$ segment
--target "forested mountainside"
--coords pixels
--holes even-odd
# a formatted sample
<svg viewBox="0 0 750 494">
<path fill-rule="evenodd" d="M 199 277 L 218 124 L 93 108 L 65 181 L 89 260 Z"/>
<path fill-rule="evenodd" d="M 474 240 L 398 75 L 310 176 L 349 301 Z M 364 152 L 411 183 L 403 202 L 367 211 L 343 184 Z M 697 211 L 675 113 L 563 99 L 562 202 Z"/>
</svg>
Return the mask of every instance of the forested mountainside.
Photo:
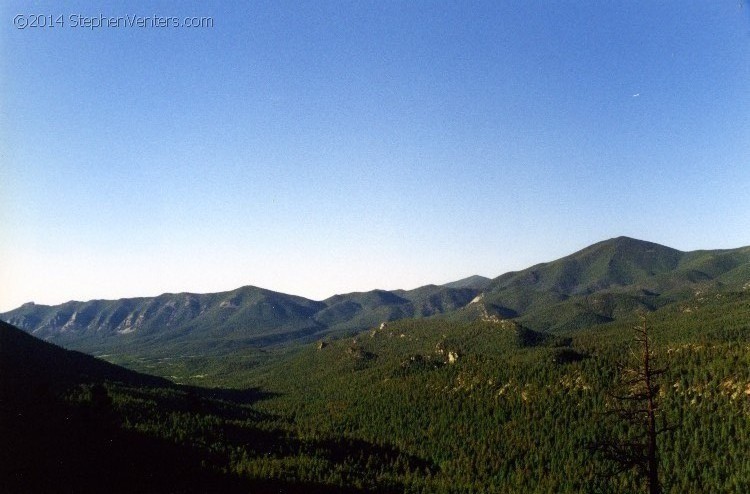
<svg viewBox="0 0 750 494">
<path fill-rule="evenodd" d="M 590 447 L 603 436 L 627 442 L 643 436 L 643 428 L 611 414 L 622 364 L 633 365 L 633 326 L 640 323 L 635 314 L 613 322 L 554 334 L 535 331 L 511 321 L 407 319 L 351 337 L 321 341 L 248 366 L 243 351 L 202 359 L 199 370 L 189 358 L 178 365 L 184 374 L 171 379 L 205 386 L 201 388 L 175 384 L 127 371 L 92 358 L 49 345 L 5 324 L 0 326 L 3 431 L 2 490 L 10 492 L 51 491 L 74 492 L 203 492 L 217 489 L 238 492 L 645 492 L 644 480 L 634 468 L 609 476 L 617 466 Z M 659 417 L 672 427 L 658 440 L 659 478 L 665 492 L 748 492 L 750 483 L 750 319 L 750 291 L 711 291 L 660 308 L 646 315 L 655 361 L 666 372 L 657 376 Z M 166 377 L 175 373 L 176 361 L 131 362 Z"/>
<path fill-rule="evenodd" d="M 598 243 L 558 260 L 533 266 L 522 271 L 507 273 L 492 280 L 476 276 L 443 285 L 428 285 L 412 290 L 374 291 L 336 295 L 320 302 L 250 286 L 228 292 L 208 294 L 164 294 L 157 297 L 73 302 L 52 306 L 28 304 L 0 315 L 2 319 L 40 338 L 71 348 L 97 354 L 116 353 L 162 354 L 227 353 L 249 346 L 260 348 L 287 343 L 314 341 L 322 337 L 355 333 L 391 321 L 408 318 L 441 317 L 456 321 L 512 319 L 536 331 L 557 331 L 582 328 L 615 320 L 639 310 L 650 311 L 667 304 L 694 296 L 696 292 L 719 289 L 739 290 L 750 285 L 750 248 L 685 252 L 623 236 Z"/>
</svg>

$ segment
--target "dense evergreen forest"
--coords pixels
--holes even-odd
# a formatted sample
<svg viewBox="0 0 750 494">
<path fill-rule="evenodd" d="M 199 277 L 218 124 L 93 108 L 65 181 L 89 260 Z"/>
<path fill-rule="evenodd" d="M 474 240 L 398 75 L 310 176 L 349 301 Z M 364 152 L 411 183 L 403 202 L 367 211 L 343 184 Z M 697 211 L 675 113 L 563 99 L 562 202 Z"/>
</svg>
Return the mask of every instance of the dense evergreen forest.
<svg viewBox="0 0 750 494">
<path fill-rule="evenodd" d="M 632 328 L 640 321 L 636 315 L 585 329 L 547 333 L 531 330 L 511 321 L 456 322 L 441 318 L 400 321 L 350 336 L 277 351 L 249 350 L 214 359 L 146 360 L 133 356 L 121 359 L 131 368 L 171 378 L 163 380 L 147 377 L 42 343 L 3 325 L 2 363 L 3 459 L 2 490 L 10 492 L 48 491 L 199 492 L 222 490 L 232 492 L 645 492 L 645 481 L 634 468 L 622 469 L 590 447 L 605 436 L 625 441 L 643 434 L 638 424 L 629 423 L 612 413 L 621 365 L 637 364 Z M 655 358 L 666 371 L 658 377 L 659 418 L 673 427 L 658 439 L 659 479 L 664 492 L 750 492 L 750 304 L 749 291 L 713 292 L 666 306 L 647 315 Z M 29 360 L 18 355 L 40 355 L 42 344 L 50 356 Z"/>
</svg>

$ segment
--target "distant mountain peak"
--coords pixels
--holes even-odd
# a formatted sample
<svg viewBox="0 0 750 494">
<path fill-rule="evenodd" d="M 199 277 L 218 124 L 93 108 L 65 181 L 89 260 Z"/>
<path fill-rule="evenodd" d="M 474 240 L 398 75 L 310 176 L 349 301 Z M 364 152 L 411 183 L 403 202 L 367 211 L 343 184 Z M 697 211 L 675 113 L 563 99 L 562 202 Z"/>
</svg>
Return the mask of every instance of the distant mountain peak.
<svg viewBox="0 0 750 494">
<path fill-rule="evenodd" d="M 452 282 L 441 285 L 444 286 L 442 287 L 459 289 L 462 288 L 471 288 L 475 289 L 480 290 L 484 289 L 492 280 L 486 277 L 478 275 L 474 275 Z"/>
<path fill-rule="evenodd" d="M 649 250 L 650 249 L 660 249 L 681 252 L 676 249 L 653 242 L 626 236 L 618 236 L 591 245 L 583 250 L 605 247 L 609 247 L 635 249 Z"/>
<path fill-rule="evenodd" d="M 150 350 L 155 345 L 162 351 L 231 351 L 246 345 L 263 346 L 290 341 L 307 341 L 321 335 L 360 331 L 387 321 L 452 314 L 457 318 L 472 318 L 481 308 L 483 319 L 515 319 L 533 329 L 570 328 L 611 321 L 635 309 L 651 310 L 664 303 L 711 286 L 741 289 L 750 280 L 750 248 L 684 252 L 658 244 L 625 236 L 619 236 L 596 243 L 562 258 L 490 279 L 475 275 L 441 285 L 427 285 L 410 290 L 375 290 L 336 295 L 320 302 L 248 285 L 226 292 L 202 294 L 183 293 L 115 300 L 95 300 L 48 306 L 31 303 L 0 315 L 2 319 L 41 338 L 89 351 L 121 351 Z"/>
</svg>

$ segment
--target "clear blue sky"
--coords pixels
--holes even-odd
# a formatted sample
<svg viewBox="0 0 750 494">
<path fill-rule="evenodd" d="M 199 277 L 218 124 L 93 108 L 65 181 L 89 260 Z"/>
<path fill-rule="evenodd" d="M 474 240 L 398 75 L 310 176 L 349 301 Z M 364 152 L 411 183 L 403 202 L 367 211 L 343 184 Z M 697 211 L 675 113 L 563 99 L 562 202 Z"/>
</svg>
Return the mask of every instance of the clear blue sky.
<svg viewBox="0 0 750 494">
<path fill-rule="evenodd" d="M 644 2 L 386 2 L 2 2 L 0 21 L 0 311 L 30 300 L 45 303 L 186 291 L 209 292 L 250 284 L 320 299 L 336 293 L 377 288 L 409 288 L 479 274 L 490 276 L 557 258 L 600 240 L 623 234 L 683 249 L 724 248 L 750 245 L 750 4 L 736 1 Z M 212 17 L 213 28 L 73 27 L 73 15 L 108 19 L 131 16 Z M 19 29 L 13 24 L 18 14 L 63 16 L 63 26 Z"/>
</svg>

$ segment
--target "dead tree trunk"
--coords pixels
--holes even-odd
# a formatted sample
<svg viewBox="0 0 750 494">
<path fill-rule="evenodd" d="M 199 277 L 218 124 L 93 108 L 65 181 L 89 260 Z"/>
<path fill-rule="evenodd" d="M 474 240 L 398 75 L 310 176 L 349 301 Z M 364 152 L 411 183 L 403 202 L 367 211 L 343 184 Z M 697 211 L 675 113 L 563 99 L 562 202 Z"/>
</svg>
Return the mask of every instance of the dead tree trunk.
<svg viewBox="0 0 750 494">
<path fill-rule="evenodd" d="M 630 364 L 620 366 L 620 382 L 616 392 L 608 393 L 614 405 L 610 411 L 618 420 L 627 422 L 637 432 L 636 436 L 627 439 L 607 437 L 588 446 L 616 466 L 611 475 L 635 470 L 645 481 L 648 494 L 661 494 L 662 490 L 659 476 L 658 435 L 672 429 L 664 424 L 660 427 L 657 422 L 657 414 L 659 410 L 659 387 L 656 379 L 667 369 L 655 367 L 655 359 L 649 329 L 645 315 L 642 315 L 640 324 L 634 327 L 637 348 Z"/>
<path fill-rule="evenodd" d="M 654 376 L 664 372 L 664 370 L 654 371 L 651 366 L 653 356 L 650 345 L 647 322 L 645 316 L 642 316 L 642 325 L 636 328 L 637 334 L 636 339 L 642 346 L 642 380 L 645 391 L 647 406 L 646 414 L 648 427 L 647 428 L 646 476 L 649 494 L 661 494 L 661 488 L 658 473 L 657 438 L 658 433 L 656 421 L 656 413 L 657 409 L 656 400 L 658 391 L 658 387 L 653 381 Z"/>
</svg>

